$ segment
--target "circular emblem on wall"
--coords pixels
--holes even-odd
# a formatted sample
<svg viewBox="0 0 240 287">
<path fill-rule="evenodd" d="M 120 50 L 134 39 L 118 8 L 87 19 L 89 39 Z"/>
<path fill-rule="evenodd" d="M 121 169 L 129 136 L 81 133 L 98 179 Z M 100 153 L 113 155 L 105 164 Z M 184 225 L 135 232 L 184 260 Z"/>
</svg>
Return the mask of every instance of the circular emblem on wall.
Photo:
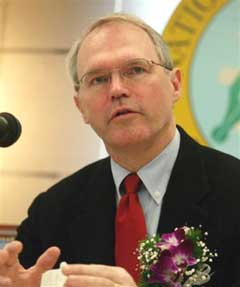
<svg viewBox="0 0 240 287">
<path fill-rule="evenodd" d="M 182 98 L 175 108 L 175 113 L 177 121 L 182 126 L 200 143 L 211 146 L 240 158 L 240 25 L 239 0 L 210 0 L 206 1 L 200 0 L 183 0 L 178 6 L 166 27 L 163 36 L 169 46 L 176 66 L 179 66 L 183 72 L 183 85 Z"/>
</svg>

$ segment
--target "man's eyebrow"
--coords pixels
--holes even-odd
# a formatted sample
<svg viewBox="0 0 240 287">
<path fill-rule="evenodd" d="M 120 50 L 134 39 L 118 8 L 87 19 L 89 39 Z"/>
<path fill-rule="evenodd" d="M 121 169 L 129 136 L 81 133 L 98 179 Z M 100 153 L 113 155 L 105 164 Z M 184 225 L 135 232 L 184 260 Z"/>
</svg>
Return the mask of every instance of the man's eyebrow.
<svg viewBox="0 0 240 287">
<path fill-rule="evenodd" d="M 91 68 L 83 74 L 83 76 L 88 75 L 89 75 L 103 71 L 107 71 L 111 68 L 103 67 L 95 67 Z M 135 64 L 139 63 L 139 60 L 143 59 L 141 58 L 135 58 L 127 60 L 125 62 L 115 67 L 113 67 L 110 69 L 121 68 L 123 66 L 127 64 Z"/>
<path fill-rule="evenodd" d="M 103 71 L 108 70 L 105 68 L 94 68 L 92 69 L 91 69 L 85 72 L 81 77 L 81 78 L 87 75 L 90 76 L 93 74 Z"/>
</svg>

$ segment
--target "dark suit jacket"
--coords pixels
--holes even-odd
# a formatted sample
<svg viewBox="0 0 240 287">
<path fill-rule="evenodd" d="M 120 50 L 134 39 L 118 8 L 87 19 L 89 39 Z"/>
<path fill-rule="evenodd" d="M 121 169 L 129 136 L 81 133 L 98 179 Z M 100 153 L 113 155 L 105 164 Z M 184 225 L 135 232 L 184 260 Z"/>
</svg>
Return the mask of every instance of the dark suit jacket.
<svg viewBox="0 0 240 287">
<path fill-rule="evenodd" d="M 181 136 L 180 150 L 170 178 L 166 193 L 164 197 L 161 215 L 158 228 L 158 233 L 171 232 L 176 227 L 186 225 L 197 226 L 201 224 L 208 233 L 208 246 L 213 250 L 217 249 L 219 256 L 215 261 L 212 267 L 214 273 L 211 280 L 211 284 L 204 286 L 222 287 L 240 286 L 240 213 L 239 209 L 240 201 L 240 160 L 214 150 L 201 146 L 191 139 L 180 127 Z M 31 266 L 45 249 L 53 245 L 59 246 L 62 252 L 61 256 L 58 262 L 63 261 L 70 263 L 94 263 L 114 265 L 114 221 L 116 209 L 115 196 L 115 188 L 111 171 L 109 158 L 94 163 L 67 177 L 44 193 L 40 194 L 31 205 L 27 219 L 22 223 L 18 230 L 18 239 L 24 243 L 24 249 L 20 259 L 25 266 Z"/>
</svg>

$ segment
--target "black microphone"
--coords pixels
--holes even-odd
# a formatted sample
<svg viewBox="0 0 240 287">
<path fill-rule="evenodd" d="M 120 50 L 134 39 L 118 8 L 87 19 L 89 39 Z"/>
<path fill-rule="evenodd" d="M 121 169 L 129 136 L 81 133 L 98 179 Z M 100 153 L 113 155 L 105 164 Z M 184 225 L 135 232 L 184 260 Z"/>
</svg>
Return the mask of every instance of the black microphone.
<svg viewBox="0 0 240 287">
<path fill-rule="evenodd" d="M 17 141 L 21 134 L 22 129 L 19 120 L 9 113 L 3 112 L 4 113 L 0 113 L 0 147 L 7 147 L 13 144 Z"/>
</svg>

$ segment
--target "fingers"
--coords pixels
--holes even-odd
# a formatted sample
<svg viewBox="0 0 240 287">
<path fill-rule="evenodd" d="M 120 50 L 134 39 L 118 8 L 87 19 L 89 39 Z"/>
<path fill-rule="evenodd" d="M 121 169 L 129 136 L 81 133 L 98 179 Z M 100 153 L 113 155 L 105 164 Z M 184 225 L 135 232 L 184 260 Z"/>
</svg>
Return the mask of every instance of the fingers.
<svg viewBox="0 0 240 287">
<path fill-rule="evenodd" d="M 6 251 L 8 252 L 8 256 L 7 265 L 11 266 L 18 262 L 18 258 L 19 254 L 22 250 L 23 246 L 21 242 L 17 241 L 13 241 L 6 245 Z"/>
<path fill-rule="evenodd" d="M 0 250 L 0 287 L 3 287 L 12 286 L 11 274 L 15 273 L 16 268 L 19 268 L 18 260 L 18 256 L 22 249 L 22 243 L 21 243 L 17 241 L 13 241 L 7 244 L 6 244 L 2 250 Z"/>
<path fill-rule="evenodd" d="M 22 243 L 18 241 L 12 241 L 4 246 L 4 248 L 0 250 L 0 273 L 4 272 L 3 271 L 3 268 L 7 268 L 12 266 L 18 263 L 18 256 L 22 249 Z"/>
<path fill-rule="evenodd" d="M 86 276 L 82 276 L 72 275 L 68 277 L 68 278 L 63 286 L 64 287 L 100 287 L 98 286 L 105 287 L 138 287 L 135 285 L 131 285 L 121 284 L 102 278 L 92 277 Z"/>
<path fill-rule="evenodd" d="M 6 250 L 2 249 L 1 251 L 0 249 L 0 266 L 4 264 L 6 263 L 4 262 L 6 262 L 8 258 L 8 254 Z"/>
<path fill-rule="evenodd" d="M 11 286 L 11 280 L 9 278 L 2 276 L 0 276 L 0 287 L 6 287 Z"/>
<path fill-rule="evenodd" d="M 45 272 L 53 268 L 60 254 L 60 249 L 57 247 L 50 247 L 39 257 L 35 265 L 32 267 L 28 269 L 30 275 L 31 281 L 32 282 L 36 282 L 40 281 L 43 274 Z"/>
<path fill-rule="evenodd" d="M 112 287 L 116 286 L 113 281 L 109 280 L 105 278 L 97 277 L 86 276 L 82 275 L 83 276 L 74 275 L 72 275 L 68 277 L 64 284 L 64 287 L 100 287 L 98 286 L 105 287 Z M 116 285 L 120 287 L 122 285 Z"/>
<path fill-rule="evenodd" d="M 52 268 L 55 264 L 60 254 L 60 250 L 56 247 L 52 247 L 45 251 L 39 258 L 34 266 L 28 269 L 23 268 L 18 261 L 18 254 L 22 251 L 23 245 L 19 242 L 15 241 L 10 243 L 5 246 L 3 250 L 0 250 L 0 287 L 6 287 L 10 286 L 13 287 L 40 286 L 40 281 L 43 273 L 48 270 Z"/>
<path fill-rule="evenodd" d="M 119 267 L 115 267 L 103 265 L 92 264 L 88 265 L 80 264 L 68 264 L 64 266 L 63 267 L 63 271 L 65 275 L 80 275 L 78 274 L 98 277 L 102 277 L 107 278 L 111 280 L 116 280 L 120 282 L 123 281 L 128 280 L 130 276 L 123 268 Z"/>
<path fill-rule="evenodd" d="M 63 273 L 69 278 L 66 280 L 65 286 L 68 287 L 82 286 L 86 287 L 97 286 L 110 287 L 117 286 L 121 286 L 125 287 L 130 286 L 136 287 L 135 283 L 131 276 L 129 275 L 125 269 L 118 267 L 114 267 L 102 265 L 93 265 L 95 264 L 89 265 L 77 264 L 69 265 L 62 266 Z"/>
<path fill-rule="evenodd" d="M 60 254 L 60 249 L 57 247 L 50 247 L 39 257 L 36 263 L 35 268 L 36 268 L 38 272 L 42 273 L 53 268 Z"/>
</svg>

